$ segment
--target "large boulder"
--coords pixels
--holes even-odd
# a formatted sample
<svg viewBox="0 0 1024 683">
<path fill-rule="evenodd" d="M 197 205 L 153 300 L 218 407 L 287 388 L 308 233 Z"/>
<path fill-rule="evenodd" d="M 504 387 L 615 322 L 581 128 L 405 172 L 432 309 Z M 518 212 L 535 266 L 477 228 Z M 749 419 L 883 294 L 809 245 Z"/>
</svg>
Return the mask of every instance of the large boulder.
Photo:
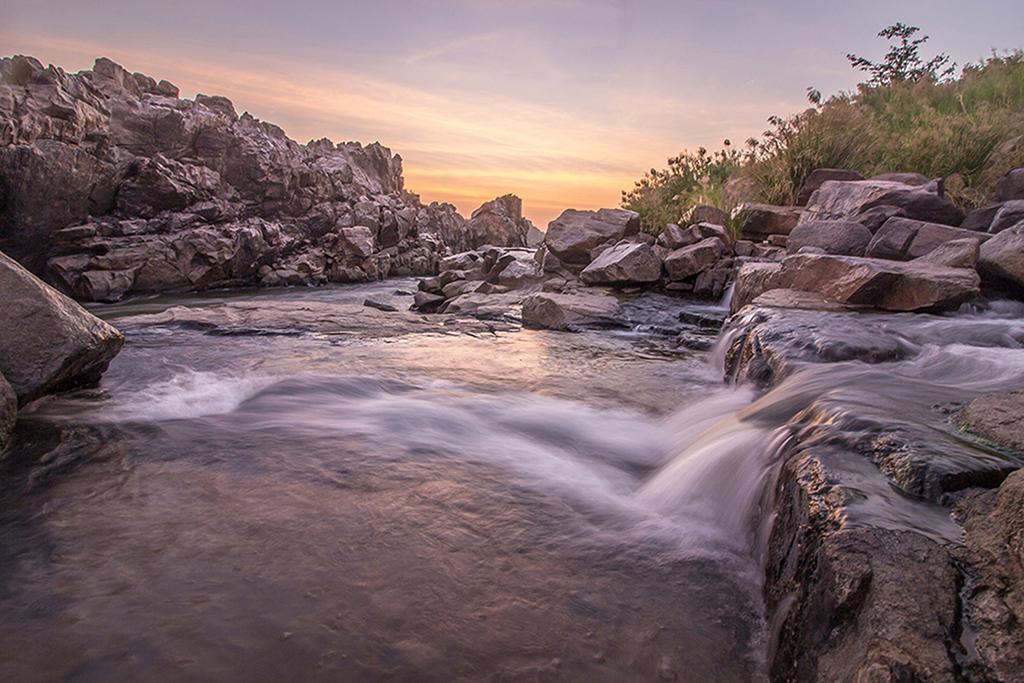
<svg viewBox="0 0 1024 683">
<path fill-rule="evenodd" d="M 861 224 L 850 221 L 832 220 L 828 221 L 810 221 L 802 223 L 795 227 L 789 235 L 786 248 L 790 254 L 796 253 L 805 247 L 814 247 L 822 250 L 826 253 L 840 255 L 863 256 L 872 236 L 871 232 Z"/>
<path fill-rule="evenodd" d="M 950 225 L 959 225 L 964 217 L 962 211 L 948 199 L 926 187 L 885 180 L 866 180 L 862 181 L 825 181 L 809 200 L 801 220 L 805 222 L 813 220 L 848 220 L 864 223 L 869 229 L 880 224 L 879 217 L 896 215 L 919 220 Z"/>
<path fill-rule="evenodd" d="M 842 169 L 823 168 L 816 169 L 809 174 L 797 193 L 796 202 L 797 206 L 805 206 L 808 202 L 813 194 L 824 182 L 832 180 L 837 181 L 845 181 L 864 180 L 863 176 L 854 171 Z"/>
<path fill-rule="evenodd" d="M 980 248 L 977 269 L 987 281 L 997 284 L 1008 285 L 1020 291 L 1024 291 L 1024 224 L 1014 228 L 1005 230 L 987 240 Z"/>
<path fill-rule="evenodd" d="M 613 296 L 588 292 L 565 294 L 542 292 L 527 297 L 522 303 L 522 318 L 524 326 L 561 330 L 572 330 L 589 327 L 613 327 L 622 325 L 620 304 Z"/>
<path fill-rule="evenodd" d="M 468 223 L 470 238 L 474 249 L 486 245 L 510 247 L 527 247 L 531 228 L 535 229 L 531 222 L 522 216 L 522 201 L 518 196 L 510 194 L 488 201 L 473 212 Z"/>
<path fill-rule="evenodd" d="M 662 261 L 648 244 L 623 242 L 605 250 L 580 273 L 580 278 L 587 284 L 635 284 L 656 282 L 660 279 L 662 270 Z"/>
<path fill-rule="evenodd" d="M 1008 172 L 997 184 L 994 197 L 996 202 L 1005 202 L 1015 200 L 1024 200 L 1024 168 L 1016 168 Z"/>
<path fill-rule="evenodd" d="M 973 269 L 953 268 L 920 261 L 900 262 L 877 259 L 815 254 L 796 254 L 784 259 L 778 286 L 819 293 L 827 298 L 843 303 L 871 306 L 885 310 L 906 311 L 949 309 L 973 298 L 979 293 L 979 277 Z"/>
<path fill-rule="evenodd" d="M 927 254 L 948 241 L 960 239 L 974 239 L 980 241 L 988 240 L 988 235 L 945 225 L 897 217 L 888 219 L 877 231 L 867 246 L 866 253 L 867 257 L 900 260 L 910 260 Z"/>
<path fill-rule="evenodd" d="M 665 257 L 664 264 L 670 280 L 679 281 L 692 277 L 709 268 L 725 254 L 725 247 L 721 240 L 716 237 L 708 237 L 696 243 L 674 250 Z"/>
<path fill-rule="evenodd" d="M 761 241 L 772 235 L 788 235 L 798 223 L 802 215 L 802 209 L 798 207 L 790 207 L 753 203 L 745 203 L 737 206 L 732 213 L 732 218 L 739 224 L 739 233 L 745 238 Z"/>
<path fill-rule="evenodd" d="M 21 405 L 46 394 L 68 388 L 96 383 L 125 340 L 119 331 L 89 313 L 72 300 L 52 289 L 7 256 L 0 253 L 0 288 L 6 300 L 0 310 L 0 371 L 13 389 Z"/>
<path fill-rule="evenodd" d="M 545 238 L 545 243 L 549 251 L 565 265 L 586 266 L 592 259 L 592 251 L 597 247 L 622 240 L 624 237 L 638 233 L 640 228 L 639 213 L 622 209 L 602 209 L 595 211 L 584 211 L 568 209 L 550 223 Z"/>
</svg>

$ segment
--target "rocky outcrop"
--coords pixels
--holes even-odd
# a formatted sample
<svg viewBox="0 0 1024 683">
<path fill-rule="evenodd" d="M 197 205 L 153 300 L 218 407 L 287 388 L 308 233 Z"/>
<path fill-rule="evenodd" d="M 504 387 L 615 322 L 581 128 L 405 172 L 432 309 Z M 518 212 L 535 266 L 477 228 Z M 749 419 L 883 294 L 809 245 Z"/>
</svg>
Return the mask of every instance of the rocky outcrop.
<svg viewBox="0 0 1024 683">
<path fill-rule="evenodd" d="M 867 247 L 866 252 L 867 257 L 900 260 L 910 260 L 927 254 L 948 241 L 960 239 L 973 239 L 977 241 L 985 241 L 990 237 L 984 234 L 940 224 L 897 217 L 887 220 L 874 235 Z"/>
<path fill-rule="evenodd" d="M 900 262 L 863 258 L 814 254 L 798 254 L 785 258 L 780 276 L 779 286 L 818 293 L 835 301 L 857 305 L 866 305 L 890 311 L 908 311 L 949 309 L 973 298 L 979 293 L 979 278 L 974 270 L 948 267 L 920 261 Z"/>
<path fill-rule="evenodd" d="M 3 293 L 4 303 L 0 310 L 0 371 L 16 394 L 19 404 L 23 405 L 46 394 L 61 390 L 95 383 L 122 346 L 124 338 L 116 329 L 90 314 L 75 302 L 55 291 L 5 255 L 0 254 L 0 289 Z"/>
<path fill-rule="evenodd" d="M 821 250 L 825 253 L 838 255 L 863 256 L 872 237 L 871 232 L 858 222 L 838 221 L 807 221 L 796 226 L 789 235 L 786 248 L 791 255 L 806 247 L 813 247 Z"/>
<path fill-rule="evenodd" d="M 990 283 L 999 286 L 1007 286 L 1019 292 L 1024 291 L 1024 224 L 1015 228 L 1002 231 L 981 245 L 977 267 L 983 278 Z"/>
<path fill-rule="evenodd" d="M 826 181 L 853 181 L 865 179 L 860 174 L 850 170 L 840 169 L 823 168 L 821 169 L 816 169 L 809 174 L 800 188 L 797 194 L 796 203 L 799 206 L 806 206 L 814 192 Z"/>
<path fill-rule="evenodd" d="M 545 244 L 550 253 L 565 265 L 581 269 L 590 263 L 595 256 L 594 250 L 604 245 L 617 243 L 627 236 L 638 234 L 640 227 L 639 213 L 623 209 L 602 209 L 595 211 L 583 211 L 568 209 L 549 224 L 545 239 Z"/>
<path fill-rule="evenodd" d="M 412 308 L 424 313 L 478 313 L 481 306 L 488 305 L 484 297 L 496 295 L 495 304 L 506 308 L 511 303 L 517 303 L 530 292 L 539 289 L 545 275 L 534 251 L 527 249 L 507 249 L 495 247 L 487 247 L 480 250 L 463 252 L 441 259 L 438 276 L 421 279 L 418 286 L 420 291 L 415 296 Z"/>
<path fill-rule="evenodd" d="M 0 59 L 0 174 L 5 198 L 0 207 L 0 243 L 10 254 L 66 292 L 80 299 L 113 300 L 131 293 L 260 284 L 281 285 L 363 280 L 389 275 L 432 273 L 445 251 L 471 248 L 468 224 L 450 205 L 422 205 L 416 196 L 404 191 L 401 158 L 380 145 L 320 140 L 301 145 L 288 138 L 280 128 L 236 112 L 227 98 L 199 95 L 193 100 L 179 99 L 173 85 L 131 72 L 100 58 L 92 70 L 71 74 L 28 57 Z M 500 198 L 479 224 L 516 222 L 513 202 Z M 369 230 L 353 239 L 351 228 Z"/>
<path fill-rule="evenodd" d="M 524 300 L 522 306 L 522 319 L 525 326 L 567 331 L 590 327 L 612 327 L 621 326 L 622 320 L 619 302 L 613 296 L 589 291 L 572 294 L 564 294 L 544 292 L 531 295 Z"/>
<path fill-rule="evenodd" d="M 538 231 L 531 222 L 522 216 L 522 200 L 515 195 L 509 194 L 485 203 L 473 212 L 468 222 L 469 246 L 475 250 L 486 245 L 502 247 L 528 247 L 530 238 L 536 242 Z M 543 232 L 539 235 L 543 239 Z"/>
<path fill-rule="evenodd" d="M 623 242 L 604 250 L 579 275 L 585 284 L 606 284 L 613 285 L 654 283 L 662 277 L 662 261 L 650 246 L 644 243 Z"/>
<path fill-rule="evenodd" d="M 800 221 L 823 220 L 848 220 L 861 223 L 873 232 L 889 218 L 897 216 L 946 225 L 959 225 L 964 216 L 961 210 L 949 200 L 926 186 L 918 186 L 890 180 L 871 179 L 862 181 L 825 181 L 809 200 Z"/>
</svg>

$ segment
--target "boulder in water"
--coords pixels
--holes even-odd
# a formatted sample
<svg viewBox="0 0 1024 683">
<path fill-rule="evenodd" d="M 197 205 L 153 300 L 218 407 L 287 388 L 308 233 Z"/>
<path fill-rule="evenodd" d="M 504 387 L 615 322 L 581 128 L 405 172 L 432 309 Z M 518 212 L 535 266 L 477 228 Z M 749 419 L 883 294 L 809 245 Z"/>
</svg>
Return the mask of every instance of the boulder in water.
<svg viewBox="0 0 1024 683">
<path fill-rule="evenodd" d="M 730 305 L 731 312 L 735 313 L 751 302 L 763 293 L 781 286 L 781 280 L 782 264 L 767 262 L 748 262 L 741 265 L 736 275 Z"/>
<path fill-rule="evenodd" d="M 575 294 L 562 294 L 542 292 L 527 297 L 523 302 L 522 311 L 523 325 L 530 327 L 537 327 L 558 330 L 569 330 L 588 327 L 609 327 L 621 325 L 621 313 L 618 301 L 611 295 L 586 292 Z"/>
<path fill-rule="evenodd" d="M 21 405 L 46 394 L 64 389 L 96 383 L 111 360 L 119 351 L 124 341 L 123 335 L 116 329 L 87 312 L 79 305 L 42 282 L 6 255 L 0 254 L 0 288 L 5 300 L 0 310 L 0 371 L 14 390 Z"/>
</svg>

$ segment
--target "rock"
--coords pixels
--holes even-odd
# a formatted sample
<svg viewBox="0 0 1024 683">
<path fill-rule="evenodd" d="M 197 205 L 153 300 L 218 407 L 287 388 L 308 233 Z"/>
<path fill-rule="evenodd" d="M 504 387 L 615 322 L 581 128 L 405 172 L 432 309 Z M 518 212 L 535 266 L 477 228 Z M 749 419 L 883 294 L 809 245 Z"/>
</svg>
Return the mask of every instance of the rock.
<svg viewBox="0 0 1024 683">
<path fill-rule="evenodd" d="M 974 399 L 963 409 L 961 417 L 966 429 L 990 441 L 1024 455 L 1024 426 L 1021 421 L 1024 416 L 1024 391 L 1014 392 L 987 394 Z"/>
<path fill-rule="evenodd" d="M 732 218 L 739 226 L 739 233 L 745 238 L 756 240 L 763 240 L 773 234 L 788 235 L 798 223 L 802 214 L 802 209 L 798 207 L 783 207 L 764 204 L 747 203 L 738 205 L 732 212 Z"/>
<path fill-rule="evenodd" d="M 426 291 L 419 291 L 414 296 L 414 300 L 411 309 L 425 313 L 432 313 L 436 311 L 440 305 L 444 303 L 446 299 L 443 295 L 434 294 Z"/>
<path fill-rule="evenodd" d="M 863 181 L 825 181 L 809 200 L 801 221 L 806 222 L 814 220 L 849 220 L 862 223 L 871 228 L 867 223 L 880 224 L 874 212 L 881 211 L 888 217 L 897 215 L 918 220 L 949 225 L 959 225 L 964 217 L 962 211 L 949 200 L 925 188 L 892 181 L 872 179 Z"/>
<path fill-rule="evenodd" d="M 543 271 L 541 265 L 531 258 L 512 258 L 505 264 L 499 262 L 488 276 L 488 280 L 495 284 L 512 288 L 527 286 L 538 283 L 543 277 Z"/>
<path fill-rule="evenodd" d="M 1 372 L 0 375 L 0 456 L 10 442 L 10 437 L 13 431 L 16 420 L 18 404 L 17 397 L 13 389 L 6 380 Z"/>
<path fill-rule="evenodd" d="M 785 249 L 788 244 L 788 235 L 772 234 L 765 239 L 765 243 L 771 246 Z"/>
<path fill-rule="evenodd" d="M 734 264 L 731 259 L 718 260 L 712 267 L 699 273 L 694 281 L 693 288 L 693 294 L 702 297 L 720 299 L 724 294 L 729 284 L 732 280 L 735 269 Z"/>
<path fill-rule="evenodd" d="M 665 258 L 664 263 L 669 279 L 673 281 L 679 281 L 691 277 L 712 266 L 725 252 L 725 247 L 719 238 L 709 237 L 695 244 L 674 250 Z"/>
<path fill-rule="evenodd" d="M 989 239 L 987 235 L 950 226 L 896 217 L 888 220 L 874 235 L 867 247 L 866 252 L 867 257 L 900 260 L 909 260 L 923 256 L 948 241 L 960 239 L 971 239 L 982 241 Z"/>
<path fill-rule="evenodd" d="M 972 269 L 976 267 L 980 251 L 980 241 L 972 238 L 955 239 L 944 243 L 923 256 L 918 257 L 917 261 L 955 268 L 967 268 Z"/>
<path fill-rule="evenodd" d="M 842 303 L 873 306 L 884 310 L 899 311 L 910 311 L 954 308 L 978 295 L 979 278 L 973 270 L 947 267 L 920 261 L 900 262 L 844 256 L 797 254 L 785 258 L 779 280 L 779 286 L 818 293 L 825 297 Z"/>
<path fill-rule="evenodd" d="M 368 307 L 387 312 L 396 312 L 399 310 L 393 305 L 371 299 L 364 299 L 363 305 Z"/>
<path fill-rule="evenodd" d="M 528 247 L 528 238 L 531 229 L 536 230 L 532 223 L 522 216 L 522 201 L 517 195 L 508 194 L 485 203 L 473 212 L 468 223 L 471 244 L 474 249 L 486 245 L 510 247 Z"/>
<path fill-rule="evenodd" d="M 992 221 L 988 228 L 989 233 L 996 234 L 1010 228 L 1024 223 L 1024 200 L 1013 200 L 1003 203 L 995 213 Z"/>
<path fill-rule="evenodd" d="M 963 229 L 981 232 L 987 232 L 992 224 L 996 214 L 1002 208 L 1002 204 L 990 204 L 985 206 L 977 208 L 967 213 L 959 227 Z"/>
<path fill-rule="evenodd" d="M 751 302 L 764 292 L 778 288 L 781 280 L 782 263 L 749 262 L 741 265 L 736 275 L 730 306 L 731 312 L 735 313 Z"/>
<path fill-rule="evenodd" d="M 124 342 L 124 337 L 116 329 L 87 312 L 80 306 L 43 283 L 7 256 L 0 254 L 0 290 L 4 295 L 4 304 L 0 309 L 0 372 L 15 392 L 20 406 L 46 394 L 69 388 L 96 383 Z"/>
<path fill-rule="evenodd" d="M 460 295 L 446 302 L 438 309 L 439 313 L 469 316 L 485 320 L 504 320 L 517 321 L 520 317 L 515 307 L 524 300 L 524 292 L 498 293 L 471 292 Z"/>
<path fill-rule="evenodd" d="M 715 237 L 721 240 L 724 245 L 730 245 L 732 241 L 729 234 L 723 226 L 711 223 L 696 223 L 684 229 L 675 224 L 668 224 L 658 236 L 655 243 L 669 251 L 694 244 L 709 237 Z"/>
<path fill-rule="evenodd" d="M 790 254 L 796 253 L 807 247 L 816 247 L 827 253 L 840 255 L 863 256 L 872 236 L 871 232 L 861 224 L 848 221 L 808 221 L 796 226 L 788 237 L 787 249 Z"/>
<path fill-rule="evenodd" d="M 328 281 L 366 281 L 389 275 L 432 274 L 442 253 L 475 247 L 469 224 L 448 204 L 423 205 L 415 195 L 404 192 L 401 158 L 379 144 L 335 143 L 325 139 L 301 145 L 288 138 L 280 128 L 237 112 L 226 98 L 199 94 L 194 100 L 178 99 L 175 86 L 140 74 L 131 74 L 110 60 L 99 59 L 92 70 L 73 74 L 43 66 L 30 57 L 0 59 L 0 172 L 5 193 L 0 205 L 0 248 L 69 294 L 82 299 L 110 301 L 135 293 L 262 285 L 318 284 Z M 525 234 L 528 224 L 517 213 L 518 199 L 501 197 L 483 208 L 474 226 L 515 224 Z"/>
<path fill-rule="evenodd" d="M 647 244 L 623 242 L 605 250 L 580 273 L 580 277 L 586 284 L 638 284 L 656 282 L 661 278 L 662 261 Z"/>
<path fill-rule="evenodd" d="M 843 181 L 852 181 L 865 179 L 860 174 L 850 170 L 822 168 L 823 169 L 816 169 L 808 175 L 797 194 L 796 203 L 799 206 L 805 206 L 814 192 L 825 182 L 830 180 Z"/>
<path fill-rule="evenodd" d="M 539 247 L 544 244 L 546 233 L 535 226 L 531 222 L 528 228 L 526 238 L 526 246 L 534 248 Z"/>
<path fill-rule="evenodd" d="M 963 593 L 965 597 L 965 619 L 973 635 L 972 641 L 978 660 L 969 672 L 972 680 L 1011 681 L 1018 680 L 1024 667 L 1024 470 L 1009 475 L 997 490 L 983 493 L 968 501 L 964 526 L 966 551 L 969 568 Z M 1018 424 L 1021 416 L 1018 397 L 1015 416 Z"/>
<path fill-rule="evenodd" d="M 571 330 L 588 327 L 608 327 L 621 326 L 619 301 L 609 295 L 592 293 L 562 294 L 543 292 L 528 296 L 522 303 L 522 318 L 524 326 L 561 330 Z"/>
<path fill-rule="evenodd" d="M 639 213 L 622 209 L 601 209 L 597 211 L 581 211 L 569 209 L 549 224 L 545 239 L 546 248 L 563 264 L 581 267 L 590 263 L 592 250 L 602 245 L 616 243 L 627 236 L 637 234 L 640 228 Z"/>
<path fill-rule="evenodd" d="M 1017 168 L 1008 172 L 997 184 L 994 197 L 995 202 L 1006 202 L 1016 200 L 1024 200 L 1024 168 Z"/>
<path fill-rule="evenodd" d="M 999 285 L 1007 285 L 1019 291 L 1024 291 L 1024 224 L 1001 232 L 984 242 L 980 247 L 977 268 L 986 282 Z"/>
<path fill-rule="evenodd" d="M 723 226 L 727 225 L 730 216 L 724 211 L 714 206 L 701 204 L 692 207 L 682 216 L 681 223 L 688 226 L 701 223 Z"/>
<path fill-rule="evenodd" d="M 841 502 L 857 498 L 856 487 L 838 485 L 829 463 L 842 457 L 821 448 L 806 451 L 784 461 L 776 492 L 776 517 L 767 546 L 765 596 L 771 621 L 779 624 L 778 644 L 769 663 L 771 680 L 802 681 L 941 681 L 956 680 L 957 656 L 947 648 L 957 632 L 957 599 L 958 576 L 954 562 L 941 544 L 911 531 L 846 525 Z"/>
</svg>

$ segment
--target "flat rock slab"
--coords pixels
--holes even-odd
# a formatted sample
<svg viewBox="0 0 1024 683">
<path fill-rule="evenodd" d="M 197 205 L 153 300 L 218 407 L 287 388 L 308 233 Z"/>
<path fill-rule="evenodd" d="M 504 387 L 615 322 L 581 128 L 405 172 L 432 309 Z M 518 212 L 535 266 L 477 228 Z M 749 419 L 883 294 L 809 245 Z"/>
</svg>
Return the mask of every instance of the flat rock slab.
<svg viewBox="0 0 1024 683">
<path fill-rule="evenodd" d="M 570 331 L 576 329 L 591 327 L 623 327 L 622 314 L 619 302 L 613 295 L 588 292 L 576 294 L 537 293 L 530 296 L 523 301 L 523 322 L 525 326 Z"/>
<path fill-rule="evenodd" d="M 0 253 L 0 291 L 5 299 L 0 309 L 0 370 L 16 394 L 21 405 L 46 394 L 64 389 L 96 383 L 111 360 L 121 348 L 125 338 L 118 330 L 89 313 L 78 304 L 45 284 L 7 256 Z"/>
</svg>

